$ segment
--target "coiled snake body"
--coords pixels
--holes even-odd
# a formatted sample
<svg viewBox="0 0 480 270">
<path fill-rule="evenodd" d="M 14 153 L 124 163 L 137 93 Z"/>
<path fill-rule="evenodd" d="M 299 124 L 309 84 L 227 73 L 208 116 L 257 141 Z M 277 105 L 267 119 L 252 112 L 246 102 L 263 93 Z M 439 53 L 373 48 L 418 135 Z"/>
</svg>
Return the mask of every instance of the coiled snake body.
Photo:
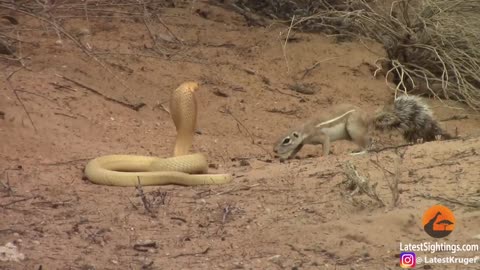
<svg viewBox="0 0 480 270">
<path fill-rule="evenodd" d="M 195 130 L 197 113 L 197 104 L 194 92 L 198 89 L 199 85 L 195 82 L 185 82 L 172 92 L 170 104 L 170 113 L 177 130 L 177 134 L 173 157 L 166 158 L 132 155 L 109 155 L 96 158 L 92 160 L 86 165 L 85 172 L 86 177 L 92 182 L 98 184 L 116 186 L 157 185 L 174 184 L 191 186 L 196 185 L 221 184 L 230 182 L 232 178 L 230 174 L 207 174 L 208 164 L 204 155 L 200 153 L 187 154 L 192 144 Z"/>
</svg>

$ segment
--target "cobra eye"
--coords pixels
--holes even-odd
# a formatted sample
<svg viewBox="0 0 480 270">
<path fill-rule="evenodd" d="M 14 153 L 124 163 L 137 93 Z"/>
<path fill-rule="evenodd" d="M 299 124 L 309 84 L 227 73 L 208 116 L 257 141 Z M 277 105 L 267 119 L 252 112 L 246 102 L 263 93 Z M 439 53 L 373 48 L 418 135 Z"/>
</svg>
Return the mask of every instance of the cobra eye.
<svg viewBox="0 0 480 270">
<path fill-rule="evenodd" d="M 282 143 L 283 144 L 289 144 L 291 140 L 290 139 L 289 137 L 288 137 L 284 139 Z"/>
</svg>

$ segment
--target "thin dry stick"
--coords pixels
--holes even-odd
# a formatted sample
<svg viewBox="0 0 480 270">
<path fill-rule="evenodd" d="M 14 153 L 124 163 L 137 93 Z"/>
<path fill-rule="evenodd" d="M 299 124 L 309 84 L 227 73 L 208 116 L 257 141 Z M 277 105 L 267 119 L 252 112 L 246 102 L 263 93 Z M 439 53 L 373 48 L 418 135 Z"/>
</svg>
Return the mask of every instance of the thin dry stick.
<svg viewBox="0 0 480 270">
<path fill-rule="evenodd" d="M 399 199 L 399 194 L 400 194 L 398 186 L 399 186 L 401 171 L 400 169 L 401 157 L 397 155 L 394 160 L 394 173 L 380 165 L 379 161 L 378 160 L 379 158 L 377 154 L 376 156 L 376 162 L 375 160 L 371 160 L 372 163 L 376 166 L 381 169 L 384 176 L 384 178 L 391 192 L 392 198 L 392 200 L 391 207 L 395 207 L 398 205 Z M 387 173 L 391 176 L 389 177 L 388 175 L 387 177 Z"/>
<path fill-rule="evenodd" d="M 272 154 L 264 148 L 261 146 L 255 143 L 255 140 L 253 136 L 249 130 L 250 129 L 246 128 L 244 124 L 238 120 L 228 108 L 227 107 L 223 113 L 225 113 L 231 116 L 237 123 L 238 124 L 245 130 L 251 139 L 252 140 L 252 144 L 258 147 L 264 151 L 264 152 L 270 156 L 270 158 L 273 158 Z"/>
<path fill-rule="evenodd" d="M 287 73 L 290 73 L 290 70 L 287 56 L 286 52 L 286 48 L 289 38 L 290 33 L 293 26 L 294 18 L 295 20 L 295 15 L 293 15 L 292 18 L 291 23 L 288 29 L 284 44 L 283 45 L 283 53 L 287 68 Z"/>
<path fill-rule="evenodd" d="M 16 200 L 13 201 L 5 204 L 0 204 L 0 207 L 3 207 L 4 208 L 17 203 L 26 201 L 38 198 L 40 196 L 34 196 L 30 197 Z"/>
<path fill-rule="evenodd" d="M 207 247 L 206 249 L 200 252 L 188 253 L 183 253 L 173 256 L 172 257 L 172 258 L 176 258 L 184 256 L 193 256 L 206 254 L 209 251 L 210 247 Z"/>
<path fill-rule="evenodd" d="M 183 44 L 183 40 L 177 37 L 170 29 L 163 21 L 159 15 L 158 14 L 156 15 L 159 21 L 166 29 L 177 41 Z"/>
<path fill-rule="evenodd" d="M 137 176 L 138 185 L 136 187 L 137 192 L 140 197 L 145 209 L 149 214 L 153 215 L 153 213 L 151 209 L 149 200 L 147 199 L 142 187 L 141 183 L 140 178 L 141 177 Z"/>
<path fill-rule="evenodd" d="M 15 91 L 11 85 L 10 81 L 6 80 L 7 89 L 8 87 L 14 94 L 21 105 L 29 120 L 31 124 L 34 129 L 35 133 L 39 132 L 38 131 L 25 105 L 19 96 L 17 92 L 18 91 Z"/>
<path fill-rule="evenodd" d="M 413 146 L 413 144 L 409 143 L 408 144 L 404 144 L 393 146 L 389 146 L 381 148 L 375 149 L 370 149 L 369 152 L 373 152 L 377 153 L 388 150 L 393 150 L 406 147 Z"/>
<path fill-rule="evenodd" d="M 57 104 L 58 103 L 53 100 L 47 97 L 40 94 L 39 94 L 32 92 L 24 90 L 17 90 L 19 89 L 13 91 L 23 93 L 25 93 L 37 96 L 38 97 L 42 98 L 52 103 L 53 103 Z"/>
<path fill-rule="evenodd" d="M 339 57 L 333 57 L 318 61 L 317 61 L 311 66 L 307 68 L 303 71 L 303 74 L 301 78 L 302 80 L 308 75 L 317 67 L 322 63 L 324 62 L 338 58 Z"/>
<path fill-rule="evenodd" d="M 227 194 L 233 192 L 240 191 L 249 190 L 254 187 L 261 185 L 259 184 L 253 184 L 255 185 L 239 187 L 238 188 L 236 187 L 229 189 L 230 190 L 220 192 L 215 194 L 215 195 L 219 196 L 217 195 L 222 195 Z"/>
<path fill-rule="evenodd" d="M 395 207 L 398 205 L 399 199 L 400 197 L 399 186 L 401 171 L 401 167 L 400 169 L 402 158 L 399 156 L 397 156 L 394 161 L 395 173 L 391 181 L 388 181 L 388 183 L 389 187 L 392 192 L 392 206 Z"/>
<path fill-rule="evenodd" d="M 63 79 L 73 83 L 102 97 L 106 100 L 109 101 L 119 104 L 133 110 L 137 111 L 141 108 L 146 105 L 146 104 L 142 102 L 137 104 L 131 104 L 121 101 L 106 96 L 93 88 L 82 83 L 67 77 L 63 75 L 55 74 L 59 77 Z"/>
<path fill-rule="evenodd" d="M 76 44 L 86 55 L 93 59 L 109 73 L 124 87 L 131 92 L 136 92 L 132 89 L 121 79 L 112 71 L 107 67 L 105 63 L 104 63 L 93 54 L 75 38 L 71 35 L 62 27 L 58 25 L 54 22 L 40 16 L 20 9 L 16 9 L 9 6 L 0 4 L 0 8 L 3 8 L 15 11 L 31 17 L 33 17 L 43 22 L 47 23 L 51 25 L 58 31 L 63 34 Z"/>
<path fill-rule="evenodd" d="M 421 198 L 436 200 L 464 206 L 474 208 L 480 208 L 480 202 L 475 202 L 461 201 L 457 199 L 453 198 L 437 196 L 435 196 L 427 194 L 420 194 L 418 195 L 414 195 L 417 197 L 423 197 Z"/>
</svg>

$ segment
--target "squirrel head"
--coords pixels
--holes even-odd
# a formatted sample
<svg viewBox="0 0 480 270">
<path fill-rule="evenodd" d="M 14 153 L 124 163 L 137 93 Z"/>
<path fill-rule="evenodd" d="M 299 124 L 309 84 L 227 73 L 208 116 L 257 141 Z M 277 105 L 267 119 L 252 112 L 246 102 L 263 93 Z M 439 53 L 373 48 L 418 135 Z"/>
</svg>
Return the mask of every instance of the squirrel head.
<svg viewBox="0 0 480 270">
<path fill-rule="evenodd" d="M 303 142 L 304 138 L 298 131 L 289 131 L 287 134 L 281 137 L 275 142 L 273 151 L 280 160 L 281 161 L 294 157 L 296 153 L 301 150 L 303 146 Z"/>
<path fill-rule="evenodd" d="M 381 129 L 388 129 L 398 127 L 401 123 L 400 119 L 399 118 L 395 113 L 393 106 L 389 104 L 375 111 L 374 124 L 376 128 Z"/>
</svg>

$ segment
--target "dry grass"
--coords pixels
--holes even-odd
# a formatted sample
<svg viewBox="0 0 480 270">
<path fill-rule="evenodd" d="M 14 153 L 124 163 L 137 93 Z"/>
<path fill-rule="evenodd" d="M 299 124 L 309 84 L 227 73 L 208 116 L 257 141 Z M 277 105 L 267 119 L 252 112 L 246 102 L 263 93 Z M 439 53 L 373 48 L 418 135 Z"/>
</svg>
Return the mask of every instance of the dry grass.
<svg viewBox="0 0 480 270">
<path fill-rule="evenodd" d="M 413 92 L 423 94 L 430 94 L 440 98 L 453 99 L 466 103 L 473 109 L 480 110 L 480 19 L 477 15 L 480 11 L 480 2 L 471 0 L 434 0 L 412 1 L 408 0 L 394 1 L 389 10 L 381 10 L 363 0 L 352 1 L 356 8 L 351 11 L 341 11 L 334 9 L 325 10 L 314 15 L 302 18 L 297 21 L 294 26 L 300 26 L 310 21 L 323 21 L 323 25 L 334 27 L 340 33 L 345 33 L 369 37 L 383 44 L 387 53 L 387 58 L 382 60 L 382 67 L 387 75 L 394 74 L 395 91 Z"/>
<path fill-rule="evenodd" d="M 381 207 L 385 206 L 385 204 L 378 193 L 377 188 L 378 183 L 371 184 L 369 178 L 364 176 L 360 175 L 355 166 L 351 162 L 347 161 L 344 167 L 344 171 L 346 178 L 344 184 L 348 190 L 352 190 L 350 194 L 347 196 L 352 197 L 357 194 L 365 194 L 377 203 Z"/>
<path fill-rule="evenodd" d="M 295 20 L 291 27 L 303 30 L 324 32 L 341 38 L 350 37 L 370 38 L 383 44 L 388 56 L 379 60 L 379 71 L 383 70 L 387 78 L 393 77 L 394 90 L 417 94 L 433 95 L 438 98 L 459 100 L 476 110 L 480 110 L 480 16 L 480 1 L 474 0 L 401 0 L 393 1 L 390 6 L 379 0 L 350 0 L 294 1 L 274 0 L 268 6 L 250 5 L 249 8 L 272 18 L 282 19 L 289 23 L 294 15 Z"/>
</svg>

